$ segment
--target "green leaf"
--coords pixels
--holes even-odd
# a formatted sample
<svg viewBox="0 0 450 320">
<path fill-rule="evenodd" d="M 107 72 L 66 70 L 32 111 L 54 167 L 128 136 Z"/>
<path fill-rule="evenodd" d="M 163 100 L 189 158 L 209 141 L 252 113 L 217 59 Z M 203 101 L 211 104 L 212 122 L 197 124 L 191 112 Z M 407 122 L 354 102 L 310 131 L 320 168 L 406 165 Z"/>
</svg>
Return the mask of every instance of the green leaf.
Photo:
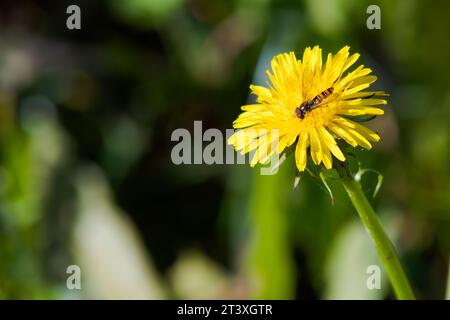
<svg viewBox="0 0 450 320">
<path fill-rule="evenodd" d="M 372 197 L 375 198 L 379 191 L 381 187 L 384 177 L 380 172 L 374 169 L 370 169 L 370 168 L 363 169 L 359 168 L 358 172 L 355 175 L 355 180 L 359 182 L 361 181 L 362 177 L 365 173 L 371 172 L 377 174 L 377 183 L 374 190 Z"/>
<path fill-rule="evenodd" d="M 330 196 L 332 205 L 334 205 L 334 197 L 332 191 L 327 182 L 324 174 L 322 170 L 319 174 L 321 180 L 323 184 L 328 192 Z"/>
</svg>

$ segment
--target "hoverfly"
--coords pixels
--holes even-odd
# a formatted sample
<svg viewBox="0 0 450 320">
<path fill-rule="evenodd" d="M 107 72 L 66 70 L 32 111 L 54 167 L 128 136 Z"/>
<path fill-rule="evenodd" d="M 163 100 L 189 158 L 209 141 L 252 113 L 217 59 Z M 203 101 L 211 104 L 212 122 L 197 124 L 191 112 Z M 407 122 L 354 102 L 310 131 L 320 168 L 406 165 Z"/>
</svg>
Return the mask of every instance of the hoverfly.
<svg viewBox="0 0 450 320">
<path fill-rule="evenodd" d="M 333 87 L 329 87 L 329 88 L 323 91 L 312 99 L 313 100 L 307 100 L 303 102 L 300 106 L 295 109 L 295 113 L 299 119 L 304 119 L 307 114 L 311 111 L 317 108 L 321 105 L 323 101 L 333 93 L 334 89 Z"/>
</svg>

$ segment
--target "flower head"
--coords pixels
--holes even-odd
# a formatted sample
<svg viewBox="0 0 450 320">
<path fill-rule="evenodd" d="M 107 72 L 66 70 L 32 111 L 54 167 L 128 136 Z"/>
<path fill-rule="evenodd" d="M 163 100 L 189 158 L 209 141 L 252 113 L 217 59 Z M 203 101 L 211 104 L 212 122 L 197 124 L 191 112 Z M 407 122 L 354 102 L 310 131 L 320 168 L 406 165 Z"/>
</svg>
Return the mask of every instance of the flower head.
<svg viewBox="0 0 450 320">
<path fill-rule="evenodd" d="M 250 86 L 251 92 L 257 96 L 257 103 L 243 106 L 243 111 L 233 123 L 234 128 L 241 128 L 227 141 L 243 154 L 255 151 L 250 164 L 265 163 L 274 152 L 280 154 L 295 143 L 295 158 L 298 171 L 304 171 L 307 163 L 307 152 L 309 147 L 312 160 L 317 165 L 323 164 L 327 169 L 332 169 L 332 155 L 340 161 L 346 161 L 345 157 L 336 140 L 342 140 L 354 147 L 361 146 L 371 150 L 371 142 L 376 142 L 380 139 L 378 135 L 362 125 L 352 120 L 355 116 L 382 115 L 385 111 L 375 106 L 386 104 L 386 100 L 377 98 L 387 94 L 379 91 L 365 91 L 378 77 L 369 74 L 373 71 L 361 65 L 352 71 L 346 72 L 359 59 L 359 53 L 349 55 L 349 46 L 344 47 L 336 55 L 328 54 L 326 61 L 322 62 L 322 50 L 317 45 L 313 48 L 307 47 L 304 51 L 302 60 L 297 59 L 293 52 L 278 55 L 271 60 L 271 71 L 266 71 L 270 81 L 268 88 L 255 85 Z M 273 130 L 277 130 L 276 138 L 269 133 Z"/>
</svg>

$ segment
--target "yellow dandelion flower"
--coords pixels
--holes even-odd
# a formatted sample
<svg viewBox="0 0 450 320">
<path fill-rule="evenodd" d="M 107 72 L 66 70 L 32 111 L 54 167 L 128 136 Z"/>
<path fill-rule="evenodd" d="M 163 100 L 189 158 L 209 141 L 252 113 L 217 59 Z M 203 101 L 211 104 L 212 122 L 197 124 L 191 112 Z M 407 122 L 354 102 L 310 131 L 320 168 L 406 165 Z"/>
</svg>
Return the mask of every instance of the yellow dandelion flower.
<svg viewBox="0 0 450 320">
<path fill-rule="evenodd" d="M 297 59 L 293 52 L 278 55 L 271 60 L 271 71 L 266 71 L 269 79 L 268 88 L 251 84 L 250 89 L 257 97 L 257 103 L 243 106 L 243 111 L 233 123 L 234 128 L 242 129 L 229 138 L 228 143 L 233 144 L 236 150 L 244 154 L 251 151 L 255 152 L 250 164 L 265 163 L 275 152 L 280 154 L 295 143 L 295 158 L 298 171 L 305 171 L 308 147 L 313 161 L 316 165 L 322 164 L 328 169 L 332 169 L 332 155 L 340 161 L 346 161 L 345 156 L 337 144 L 337 140 L 341 139 L 353 147 L 360 146 L 367 149 L 372 147 L 371 142 L 376 142 L 380 139 L 378 135 L 362 125 L 352 120 L 352 117 L 371 115 L 381 115 L 385 112 L 376 106 L 386 104 L 386 100 L 378 98 L 387 94 L 380 91 L 364 91 L 378 78 L 371 74 L 372 70 L 362 65 L 350 72 L 346 72 L 361 56 L 357 53 L 350 55 L 348 46 L 343 47 L 336 55 L 328 54 L 326 61 L 322 63 L 322 50 L 318 45 L 313 48 L 307 47 L 304 51 L 302 60 Z M 277 139 L 270 134 L 271 130 L 277 130 Z"/>
</svg>

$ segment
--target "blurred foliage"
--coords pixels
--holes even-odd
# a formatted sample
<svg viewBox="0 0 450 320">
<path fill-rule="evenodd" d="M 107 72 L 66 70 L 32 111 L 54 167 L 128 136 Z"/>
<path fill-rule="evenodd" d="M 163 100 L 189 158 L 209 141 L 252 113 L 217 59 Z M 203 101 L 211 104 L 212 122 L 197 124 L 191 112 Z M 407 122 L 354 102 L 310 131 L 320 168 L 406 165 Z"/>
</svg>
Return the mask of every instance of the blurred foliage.
<svg viewBox="0 0 450 320">
<path fill-rule="evenodd" d="M 259 176 L 259 170 L 242 165 L 173 165 L 170 159 L 172 130 L 180 127 L 193 131 L 193 120 L 203 120 L 203 128 L 229 129 L 241 105 L 253 100 L 248 89 L 250 83 L 265 84 L 265 71 L 272 56 L 283 51 L 301 52 L 305 46 L 319 44 L 327 51 L 335 51 L 346 44 L 362 54 L 361 63 L 370 66 L 379 77 L 376 87 L 391 93 L 385 115 L 371 124 L 383 140 L 370 152 L 355 150 L 364 168 L 373 168 L 385 175 L 383 186 L 373 202 L 391 232 L 419 298 L 444 298 L 446 290 L 450 245 L 450 141 L 449 136 L 450 104 L 450 44 L 448 40 L 450 3 L 446 1 L 377 1 L 171 0 L 39 1 L 23 0 L 0 4 L 0 298 L 298 298 L 302 299 L 339 298 L 381 299 L 393 297 L 386 281 L 379 292 L 364 288 L 367 265 L 376 264 L 376 255 L 339 183 L 329 180 L 336 202 L 333 206 L 320 181 L 304 176 L 296 190 L 291 189 L 296 171 L 290 158 L 276 176 Z M 82 291 L 66 289 L 66 266 L 78 263 L 82 271 Z M 82 14 L 82 30 L 66 29 L 67 5 L 79 4 Z M 382 30 L 366 29 L 367 5 L 376 4 L 381 7 Z M 376 182 L 376 175 L 362 177 L 366 194 L 371 195 Z"/>
<path fill-rule="evenodd" d="M 254 172 L 253 177 L 252 193 L 250 200 L 251 227 L 252 237 L 249 250 L 252 255 L 252 265 L 250 268 L 248 278 L 254 282 L 252 294 L 255 298 L 276 299 L 290 299 L 294 298 L 296 277 L 292 254 L 292 250 L 289 239 L 288 233 L 286 205 L 286 190 L 291 189 L 291 182 L 286 173 L 288 167 L 282 167 L 276 175 L 260 175 L 259 171 Z"/>
</svg>

